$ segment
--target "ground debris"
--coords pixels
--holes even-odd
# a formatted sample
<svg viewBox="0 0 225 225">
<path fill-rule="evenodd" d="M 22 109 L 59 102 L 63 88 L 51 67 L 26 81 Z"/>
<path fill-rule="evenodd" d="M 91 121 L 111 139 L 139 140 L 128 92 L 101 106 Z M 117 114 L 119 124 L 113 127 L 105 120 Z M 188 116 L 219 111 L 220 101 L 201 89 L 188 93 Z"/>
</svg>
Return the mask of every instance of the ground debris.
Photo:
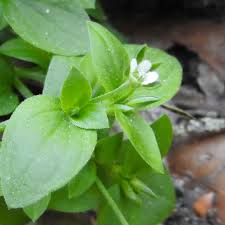
<svg viewBox="0 0 225 225">
<path fill-rule="evenodd" d="M 210 209 L 205 217 L 199 217 L 194 211 L 191 206 L 191 205 L 198 197 L 200 195 L 206 191 L 204 188 L 189 186 L 185 183 L 190 181 L 184 181 L 184 179 L 182 178 L 174 177 L 174 181 L 176 189 L 177 197 L 176 210 L 175 208 L 174 214 L 163 224 L 166 225 L 218 225 L 221 223 L 220 222 L 217 218 L 217 211 L 214 207 Z"/>
</svg>

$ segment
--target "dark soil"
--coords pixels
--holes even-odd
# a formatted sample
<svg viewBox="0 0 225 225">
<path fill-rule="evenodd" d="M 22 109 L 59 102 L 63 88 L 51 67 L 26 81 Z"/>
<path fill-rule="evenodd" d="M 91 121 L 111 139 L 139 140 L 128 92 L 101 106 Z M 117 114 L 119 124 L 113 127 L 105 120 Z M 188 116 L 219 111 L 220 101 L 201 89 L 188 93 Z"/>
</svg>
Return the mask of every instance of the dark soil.
<svg viewBox="0 0 225 225">
<path fill-rule="evenodd" d="M 212 208 L 209 212 L 207 216 L 202 218 L 196 215 L 196 214 L 192 208 L 193 203 L 199 196 L 200 195 L 206 191 L 203 187 L 195 186 L 197 187 L 189 187 L 185 186 L 185 182 L 181 179 L 174 178 L 175 188 L 176 186 L 177 199 L 176 208 L 174 214 L 163 224 L 166 225 L 218 225 L 221 223 L 220 222 L 217 218 L 217 213 L 216 209 Z"/>
</svg>

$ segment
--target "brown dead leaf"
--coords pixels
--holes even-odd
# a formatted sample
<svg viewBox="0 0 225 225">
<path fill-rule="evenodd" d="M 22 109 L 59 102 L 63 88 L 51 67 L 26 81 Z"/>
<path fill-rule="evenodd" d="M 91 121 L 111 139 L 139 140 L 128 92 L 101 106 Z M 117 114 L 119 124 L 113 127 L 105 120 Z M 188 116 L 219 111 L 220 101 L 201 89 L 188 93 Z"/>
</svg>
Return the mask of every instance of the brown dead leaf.
<svg viewBox="0 0 225 225">
<path fill-rule="evenodd" d="M 197 215 L 199 215 L 201 217 L 206 217 L 210 210 L 213 208 L 214 194 L 215 193 L 212 192 L 205 194 L 201 196 L 194 202 L 193 207 L 193 208 Z"/>
</svg>

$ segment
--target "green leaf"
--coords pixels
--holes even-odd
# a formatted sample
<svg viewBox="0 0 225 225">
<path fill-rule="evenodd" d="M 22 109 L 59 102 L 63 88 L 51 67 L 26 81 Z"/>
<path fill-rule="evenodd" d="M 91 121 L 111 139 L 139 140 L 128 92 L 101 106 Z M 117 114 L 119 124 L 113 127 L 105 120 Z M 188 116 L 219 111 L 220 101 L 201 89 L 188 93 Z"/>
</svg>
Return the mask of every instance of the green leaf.
<svg viewBox="0 0 225 225">
<path fill-rule="evenodd" d="M 149 169 L 141 170 L 137 176 L 138 180 L 139 179 L 147 185 L 157 196 L 156 198 L 143 192 L 136 194 L 142 200 L 142 204 L 137 204 L 130 200 L 126 196 L 122 195 L 119 197 L 121 198 L 116 201 L 120 209 L 130 225 L 154 225 L 159 224 L 165 220 L 172 212 L 174 208 L 175 198 L 174 190 L 173 185 L 171 179 L 168 174 L 159 174 L 154 172 Z M 107 204 L 103 205 L 98 214 L 98 225 L 116 225 L 120 224 L 117 218 L 114 214 L 109 206 Z"/>
<path fill-rule="evenodd" d="M 123 132 L 112 136 L 109 136 L 98 141 L 95 150 L 95 159 L 97 163 L 104 165 L 110 165 L 115 159 L 119 151 L 120 147 L 122 143 L 123 136 Z"/>
<path fill-rule="evenodd" d="M 139 108 L 144 107 L 154 102 L 159 101 L 159 98 L 158 97 L 150 96 L 139 96 L 136 98 L 134 98 L 130 100 L 126 103 L 128 106 L 135 107 Z"/>
<path fill-rule="evenodd" d="M 45 197 L 40 200 L 36 203 L 34 203 L 34 204 L 23 209 L 27 216 L 34 222 L 45 212 L 48 207 L 49 201 L 50 203 L 51 195 L 49 195 Z"/>
<path fill-rule="evenodd" d="M 127 78 L 129 74 L 129 58 L 126 51 L 123 46 L 116 37 L 111 34 L 110 32 L 100 25 L 92 22 L 88 22 L 89 35 L 91 48 L 91 52 L 92 60 L 98 75 L 98 79 L 101 84 L 105 89 L 106 91 L 110 91 L 116 88 L 122 84 Z"/>
<path fill-rule="evenodd" d="M 145 52 L 148 48 L 146 44 L 142 45 L 128 44 L 127 44 L 123 46 L 125 47 L 125 48 L 128 53 L 130 60 L 133 60 L 131 59 L 136 58 L 138 63 L 139 63 L 143 60 L 145 53 Z"/>
<path fill-rule="evenodd" d="M 162 163 L 160 152 L 154 133 L 151 127 L 148 126 L 148 125 L 140 116 L 133 114 L 124 115 L 121 111 L 116 111 L 116 118 L 121 126 L 123 130 L 124 130 L 132 144 L 135 148 L 136 150 L 146 163 L 152 167 L 152 168 L 158 172 L 163 173 L 164 169 Z"/>
<path fill-rule="evenodd" d="M 75 68 L 73 68 L 64 83 L 62 89 L 60 98 L 62 109 L 66 112 L 72 112 L 74 109 L 77 113 L 83 107 L 90 101 L 92 95 L 92 91 L 89 83 L 85 78 L 81 72 Z"/>
<path fill-rule="evenodd" d="M 0 89 L 7 87 L 11 85 L 12 85 L 13 81 L 14 81 L 13 68 L 10 62 L 5 59 L 6 58 L 0 57 L 0 82 L 1 86 L 0 84 Z"/>
<path fill-rule="evenodd" d="M 85 8 L 88 9 L 95 8 L 95 0 L 80 0 L 81 5 Z"/>
<path fill-rule="evenodd" d="M 132 201 L 133 201 L 133 205 L 134 203 L 140 205 L 142 204 L 140 203 L 142 203 L 140 198 L 138 196 L 136 192 L 135 194 L 135 191 L 127 180 L 122 180 L 121 183 L 121 187 L 123 191 L 125 196 Z"/>
<path fill-rule="evenodd" d="M 61 109 L 59 99 L 47 96 L 37 96 L 29 98 L 25 101 L 16 109 L 7 125 L 3 136 L 1 157 L 2 185 L 3 193 L 8 206 L 12 208 L 26 207 L 36 202 L 53 191 L 57 190 L 69 182 L 83 167 L 89 160 L 94 150 L 97 138 L 96 131 L 81 129 L 71 124 L 68 118 Z"/>
<path fill-rule="evenodd" d="M 4 198 L 0 198 L 0 224 L 3 225 L 26 225 L 29 220 L 23 212 L 22 210 L 9 210 L 6 205 L 3 199 Z"/>
<path fill-rule="evenodd" d="M 89 81 L 92 87 L 94 87 L 96 84 L 97 80 L 97 76 L 98 76 L 95 70 L 95 68 L 92 62 L 92 59 L 90 54 L 88 54 L 84 56 L 81 62 L 80 66 L 80 70 L 85 74 L 85 78 Z"/>
<path fill-rule="evenodd" d="M 22 60 L 34 63 L 39 65 L 44 68 L 47 68 L 50 61 L 50 54 L 49 54 L 44 51 L 34 47 L 23 40 L 19 38 L 18 38 L 7 41 L 0 46 L 0 53 L 4 55 L 16 58 Z"/>
<path fill-rule="evenodd" d="M 13 83 L 14 79 L 14 73 L 12 65 L 6 60 L 2 57 L 0 57 L 0 107 L 0 116 L 8 115 L 9 114 L 14 111 L 14 110 L 17 106 L 19 102 L 18 97 L 13 93 L 12 88 Z"/>
<path fill-rule="evenodd" d="M 61 92 L 64 82 L 67 78 L 70 73 L 73 66 L 78 66 L 80 62 L 81 59 L 77 57 L 68 57 L 58 56 L 54 56 L 50 64 L 47 75 L 45 80 L 43 92 L 44 95 L 55 96 L 59 97 L 61 93 Z"/>
<path fill-rule="evenodd" d="M 0 182 L 0 197 L 3 196 L 1 184 L 1 179 Z"/>
<path fill-rule="evenodd" d="M 104 106 L 100 104 L 89 104 L 82 108 L 77 115 L 73 115 L 71 118 L 71 122 L 76 126 L 86 129 L 102 129 L 109 128 L 109 122 L 108 120 L 106 111 Z"/>
<path fill-rule="evenodd" d="M 96 209 L 102 200 L 101 194 L 99 192 L 95 184 L 90 189 L 80 196 L 76 198 L 69 199 L 68 194 L 68 188 L 66 187 L 57 191 L 58 192 L 53 193 L 49 208 L 57 211 L 69 213 L 82 212 L 84 212 L 92 209 Z"/>
<path fill-rule="evenodd" d="M 69 194 L 69 198 L 75 198 L 81 195 L 87 191 L 94 183 L 96 179 L 96 167 L 94 163 L 93 162 L 89 162 L 73 179 L 68 185 Z"/>
<path fill-rule="evenodd" d="M 8 25 L 3 16 L 3 4 L 4 3 L 0 2 L 0 31 L 1 31 Z"/>
<path fill-rule="evenodd" d="M 9 114 L 13 112 L 16 108 L 19 103 L 19 100 L 16 94 L 13 93 L 11 87 L 7 87 L 4 89 L 0 87 L 0 116 L 4 116 Z M 1 71 L 0 73 L 1 75 Z"/>
<path fill-rule="evenodd" d="M 104 10 L 100 1 L 98 0 L 97 0 L 95 4 L 95 8 L 91 8 L 86 10 L 88 14 L 89 15 L 96 20 L 96 21 L 102 23 L 100 24 L 104 24 L 106 22 L 107 18 L 107 16 L 105 14 Z M 109 26 L 108 24 L 107 26 Z"/>
<path fill-rule="evenodd" d="M 173 129 L 172 124 L 169 117 L 167 115 L 163 115 L 157 120 L 153 123 L 152 122 L 151 126 L 155 134 L 155 136 L 157 140 L 161 154 L 162 157 L 166 156 L 172 144 L 173 136 Z"/>
<path fill-rule="evenodd" d="M 141 170 L 145 168 L 149 168 L 149 166 L 144 160 L 138 153 L 133 146 L 129 140 L 124 140 L 121 146 L 120 153 L 120 161 L 122 168 L 122 174 L 126 177 L 131 177 L 138 173 Z"/>
<path fill-rule="evenodd" d="M 131 100 L 136 99 L 141 96 L 155 96 L 159 98 L 159 101 L 154 102 L 151 104 L 147 106 L 151 108 L 161 105 L 171 99 L 176 93 L 178 91 L 181 84 L 182 73 L 182 69 L 180 64 L 175 57 L 169 55 L 163 51 L 158 49 L 152 48 L 145 48 L 143 59 L 150 60 L 153 65 L 154 70 L 158 72 L 159 74 L 159 82 L 152 86 L 142 86 L 136 89 L 134 93 L 130 96 L 128 100 Z M 140 46 L 133 46 L 132 44 L 131 48 L 137 48 L 137 52 L 140 48 Z M 135 57 L 136 52 L 134 55 L 132 58 Z"/>
<path fill-rule="evenodd" d="M 85 11 L 78 1 L 67 1 L 41 0 L 29 1 L 31 0 L 8 0 L 4 2 L 4 15 L 7 21 L 13 29 L 22 39 L 35 46 L 46 51 L 56 54 L 68 56 L 74 56 L 84 54 L 88 51 L 89 47 L 88 42 L 88 33 L 86 27 L 86 22 L 88 17 Z"/>
<path fill-rule="evenodd" d="M 37 81 L 42 84 L 44 82 L 45 78 L 45 71 L 42 69 L 38 67 L 26 68 L 19 67 L 15 67 L 14 69 L 15 75 L 15 77 L 18 77 L 22 79 L 28 79 L 32 80 Z"/>
</svg>

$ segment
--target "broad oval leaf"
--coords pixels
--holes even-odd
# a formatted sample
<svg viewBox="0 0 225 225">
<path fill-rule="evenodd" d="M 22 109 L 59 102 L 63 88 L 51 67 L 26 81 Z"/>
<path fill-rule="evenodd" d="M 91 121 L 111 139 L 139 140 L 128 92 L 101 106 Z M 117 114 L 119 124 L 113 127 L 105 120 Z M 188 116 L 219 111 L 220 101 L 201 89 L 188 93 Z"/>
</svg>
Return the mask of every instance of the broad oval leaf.
<svg viewBox="0 0 225 225">
<path fill-rule="evenodd" d="M 72 112 L 74 109 L 77 112 L 90 101 L 92 94 L 91 86 L 90 85 L 81 72 L 75 68 L 72 68 L 72 69 L 69 74 L 63 85 L 60 98 L 62 109 L 66 112 Z"/>
<path fill-rule="evenodd" d="M 83 167 L 89 160 L 94 150 L 97 138 L 96 131 L 81 129 L 71 124 L 68 118 L 61 109 L 59 99 L 47 96 L 36 96 L 28 99 L 21 104 L 16 110 L 8 123 L 3 136 L 1 157 L 2 185 L 3 193 L 8 206 L 12 208 L 25 207 L 31 205 L 50 193 L 60 188 L 70 181 Z"/>
<path fill-rule="evenodd" d="M 172 212 L 174 208 L 175 202 L 175 196 L 174 191 L 173 184 L 169 175 L 167 174 L 159 174 L 154 172 L 150 169 L 144 169 L 137 174 L 137 178 L 146 184 L 150 190 L 151 190 L 156 194 L 157 198 L 148 194 L 142 193 L 142 192 L 137 195 L 141 200 L 142 204 L 137 204 L 123 195 L 119 196 L 121 197 L 115 200 L 126 219 L 130 225 L 154 225 L 159 224 L 169 216 Z M 120 224 L 120 223 L 109 205 L 107 203 L 103 205 L 98 214 L 98 225 L 116 225 Z"/>
<path fill-rule="evenodd" d="M 50 202 L 51 197 L 50 193 L 49 195 L 43 198 L 36 203 L 34 203 L 34 204 L 23 209 L 27 216 L 34 222 L 43 214 L 48 207 L 49 202 Z"/>
<path fill-rule="evenodd" d="M 44 51 L 34 47 L 23 40 L 19 38 L 15 38 L 17 39 L 12 39 L 4 43 L 0 46 L 0 53 L 4 55 L 16 58 L 22 60 L 34 63 L 39 65 L 44 68 L 47 68 L 50 61 L 51 55 L 48 53 L 47 53 Z"/>
<path fill-rule="evenodd" d="M 85 53 L 89 50 L 88 37 L 88 33 L 86 27 L 86 22 L 88 18 L 87 14 L 78 1 L 73 1 L 72 3 L 73 9 L 71 9 L 70 2 L 57 2 L 49 0 L 37 0 L 33 1 L 27 0 L 8 0 L 4 2 L 4 15 L 7 21 L 17 34 L 18 34 L 27 42 L 39 48 L 55 54 L 70 56 L 80 55 Z"/>
<path fill-rule="evenodd" d="M 163 173 L 164 171 L 159 148 L 153 131 L 151 127 L 139 116 L 135 114 L 128 114 L 126 115 L 119 111 L 116 111 L 116 118 L 119 123 L 124 131 L 127 135 L 130 141 L 136 150 L 146 163 L 158 172 Z"/>
<path fill-rule="evenodd" d="M 95 8 L 95 2 L 97 1 L 93 0 L 79 0 L 81 4 L 84 8 L 89 9 Z"/>
<path fill-rule="evenodd" d="M 182 68 L 180 64 L 176 58 L 159 49 L 151 48 L 146 47 L 144 52 L 143 59 L 150 60 L 154 67 L 156 67 L 155 69 L 159 74 L 159 83 L 153 86 L 147 87 L 149 86 L 143 86 L 136 89 L 134 93 L 130 96 L 128 100 L 132 100 L 144 96 L 154 96 L 159 98 L 159 101 L 154 102 L 148 105 L 147 108 L 152 108 L 161 105 L 171 99 L 178 91 L 181 84 L 182 74 Z M 137 52 L 140 50 L 140 46 L 136 45 L 125 45 L 126 48 L 132 48 L 133 50 L 129 52 L 133 53 L 135 58 Z M 137 48 L 137 51 L 134 50 Z"/>
<path fill-rule="evenodd" d="M 122 84 L 127 78 L 129 74 L 129 68 L 130 64 L 128 55 L 126 51 L 123 46 L 116 37 L 103 27 L 96 23 L 88 22 L 89 35 L 90 41 L 92 61 L 95 67 L 99 82 L 104 87 L 106 91 L 110 91 L 116 88 Z"/>
</svg>

